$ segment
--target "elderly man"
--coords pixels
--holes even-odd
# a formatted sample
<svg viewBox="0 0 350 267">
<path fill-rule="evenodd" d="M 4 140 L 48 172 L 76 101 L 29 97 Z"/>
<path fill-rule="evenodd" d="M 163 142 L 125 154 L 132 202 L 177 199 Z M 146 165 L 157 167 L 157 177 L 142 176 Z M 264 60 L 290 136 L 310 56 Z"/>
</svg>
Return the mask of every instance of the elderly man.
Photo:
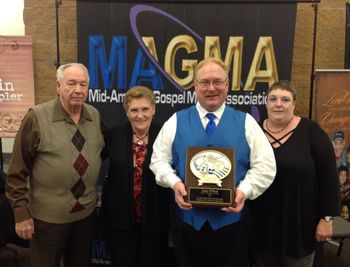
<svg viewBox="0 0 350 267">
<path fill-rule="evenodd" d="M 65 267 L 87 266 L 91 235 L 95 220 L 95 208 L 97 195 L 95 187 L 101 163 L 100 153 L 104 146 L 99 112 L 91 106 L 84 103 L 88 94 L 89 78 L 88 71 L 84 65 L 77 63 L 62 65 L 57 71 L 57 80 L 56 85 L 58 98 L 36 106 L 29 111 L 24 118 L 15 140 L 12 159 L 9 166 L 6 188 L 6 195 L 10 201 L 14 211 L 16 223 L 16 233 L 22 238 L 30 241 L 31 266 L 55 267 L 59 266 L 62 255 Z"/>
<path fill-rule="evenodd" d="M 175 255 L 178 265 L 182 267 L 244 266 L 248 266 L 249 260 L 248 255 L 251 223 L 248 214 L 249 208 L 246 199 L 253 199 L 259 196 L 273 181 L 276 170 L 274 155 L 271 147 L 260 127 L 250 115 L 233 109 L 225 105 L 229 82 L 227 67 L 220 59 L 208 58 L 199 63 L 195 72 L 195 80 L 194 84 L 198 103 L 194 106 L 176 113 L 164 124 L 154 144 L 154 148 L 150 167 L 155 174 L 157 183 L 162 186 L 173 188 L 177 205 L 173 205 L 175 212 L 173 226 L 173 234 Z M 235 159 L 237 188 L 235 194 L 235 205 L 222 208 L 212 208 L 196 207 L 184 200 L 188 193 L 184 185 L 186 158 L 186 148 L 191 147 L 202 147 L 205 146 L 235 148 Z M 205 133 L 208 124 L 212 130 L 210 134 Z"/>
</svg>

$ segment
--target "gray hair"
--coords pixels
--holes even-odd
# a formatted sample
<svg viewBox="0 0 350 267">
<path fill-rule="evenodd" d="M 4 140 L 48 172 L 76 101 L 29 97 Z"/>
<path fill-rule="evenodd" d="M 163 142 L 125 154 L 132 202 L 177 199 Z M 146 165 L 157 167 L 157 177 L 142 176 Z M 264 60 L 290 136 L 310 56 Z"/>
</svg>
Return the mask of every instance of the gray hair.
<svg viewBox="0 0 350 267">
<path fill-rule="evenodd" d="M 86 73 L 88 81 L 89 84 L 90 80 L 90 79 L 88 70 L 85 65 L 84 65 L 80 63 L 66 63 L 68 64 L 61 65 L 57 70 L 56 76 L 56 80 L 60 82 L 63 82 L 64 76 L 63 74 L 65 70 L 71 67 L 75 66 L 79 67 Z"/>
</svg>

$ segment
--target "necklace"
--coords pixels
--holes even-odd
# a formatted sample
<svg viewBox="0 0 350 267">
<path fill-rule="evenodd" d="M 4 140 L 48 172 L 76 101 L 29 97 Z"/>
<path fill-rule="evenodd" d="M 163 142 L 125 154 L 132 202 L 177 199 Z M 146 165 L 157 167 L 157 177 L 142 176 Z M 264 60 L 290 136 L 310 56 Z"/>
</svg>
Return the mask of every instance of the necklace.
<svg viewBox="0 0 350 267">
<path fill-rule="evenodd" d="M 281 130 L 275 131 L 271 130 L 268 125 L 268 121 L 269 121 L 267 118 L 266 123 L 267 124 L 265 124 L 268 131 L 273 134 L 278 134 L 285 130 L 289 125 L 293 119 L 294 117 L 293 115 L 292 117 L 285 126 L 280 129 Z"/>
<path fill-rule="evenodd" d="M 148 135 L 148 133 L 144 134 L 146 135 L 140 136 L 138 136 L 135 132 L 133 133 L 136 138 L 137 138 L 136 143 L 141 146 L 144 145 L 145 145 L 145 140 L 144 140 Z"/>
</svg>

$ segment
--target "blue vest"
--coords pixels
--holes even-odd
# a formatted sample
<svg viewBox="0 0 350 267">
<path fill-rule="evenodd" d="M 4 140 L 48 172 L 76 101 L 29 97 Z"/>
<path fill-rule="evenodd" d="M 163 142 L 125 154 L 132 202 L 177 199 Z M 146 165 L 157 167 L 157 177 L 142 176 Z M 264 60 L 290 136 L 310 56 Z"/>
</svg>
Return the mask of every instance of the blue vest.
<svg viewBox="0 0 350 267">
<path fill-rule="evenodd" d="M 236 173 L 236 179 L 237 185 L 245 176 L 250 165 L 249 161 L 250 151 L 245 134 L 245 122 L 246 114 L 226 106 L 224 112 L 216 129 L 213 135 L 209 139 L 201 122 L 196 106 L 177 112 L 177 126 L 176 133 L 172 148 L 173 163 L 173 167 L 179 177 L 184 181 L 186 166 L 186 151 L 187 147 L 194 147 L 199 146 L 235 148 Z M 229 213 L 221 211 L 219 208 L 212 208 L 194 207 L 190 210 L 185 211 L 180 209 L 177 205 L 174 205 L 176 213 L 181 217 L 183 221 L 192 226 L 199 231 L 206 221 L 208 221 L 212 229 L 216 230 L 240 220 L 247 207 L 244 208 L 241 213 Z"/>
</svg>

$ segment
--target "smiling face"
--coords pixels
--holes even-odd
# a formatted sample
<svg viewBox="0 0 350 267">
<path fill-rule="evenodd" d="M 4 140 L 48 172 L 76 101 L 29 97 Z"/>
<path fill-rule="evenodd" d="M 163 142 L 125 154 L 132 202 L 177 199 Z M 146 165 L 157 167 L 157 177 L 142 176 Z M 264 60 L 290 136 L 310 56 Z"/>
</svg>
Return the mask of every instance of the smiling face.
<svg viewBox="0 0 350 267">
<path fill-rule="evenodd" d="M 196 78 L 194 83 L 197 99 L 203 108 L 207 110 L 212 112 L 217 110 L 225 101 L 227 96 L 228 90 L 228 81 L 226 72 L 221 66 L 214 62 L 208 62 L 199 69 L 196 74 Z"/>
<path fill-rule="evenodd" d="M 155 113 L 155 107 L 152 102 L 148 99 L 144 97 L 140 98 L 135 98 L 130 101 L 127 105 L 126 112 L 127 117 L 129 120 L 132 126 L 133 131 L 137 134 L 140 135 L 146 134 L 148 131 L 154 115 Z"/>
<path fill-rule="evenodd" d="M 337 139 L 333 141 L 332 141 L 335 154 L 335 155 L 338 160 L 340 158 L 345 147 L 345 141 L 343 139 L 339 138 Z"/>
<path fill-rule="evenodd" d="M 86 99 L 88 90 L 89 81 L 88 74 L 80 67 L 76 65 L 73 65 L 64 70 L 62 74 L 63 74 L 61 79 L 57 80 L 56 85 L 57 95 L 58 93 L 63 108 L 67 111 L 73 110 L 77 108 L 81 108 Z"/>
<path fill-rule="evenodd" d="M 286 90 L 278 88 L 271 91 L 270 91 L 268 96 L 267 98 L 267 102 L 266 106 L 269 120 L 276 122 L 287 122 L 294 116 L 295 102 L 292 93 L 287 90 Z"/>
</svg>

